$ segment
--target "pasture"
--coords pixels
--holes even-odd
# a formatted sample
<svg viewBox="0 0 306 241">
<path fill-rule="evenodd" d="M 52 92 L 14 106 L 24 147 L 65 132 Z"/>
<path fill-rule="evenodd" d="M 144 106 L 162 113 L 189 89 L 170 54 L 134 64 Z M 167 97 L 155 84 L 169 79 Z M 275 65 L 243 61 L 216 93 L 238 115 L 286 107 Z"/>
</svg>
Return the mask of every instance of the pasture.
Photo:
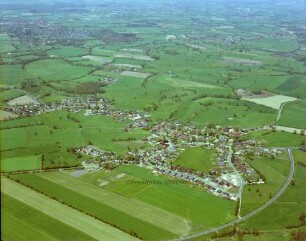
<svg viewBox="0 0 306 241">
<path fill-rule="evenodd" d="M 274 96 L 259 98 L 244 98 L 245 100 L 256 103 L 257 104 L 262 105 L 273 108 L 274 109 L 279 109 L 283 103 L 285 103 L 295 101 L 297 100 L 297 98 L 288 96 L 280 95 L 274 95 Z"/>
<path fill-rule="evenodd" d="M 1 110 L 0 111 L 0 121 L 4 120 L 13 119 L 19 116 L 16 114 Z"/>
<path fill-rule="evenodd" d="M 86 75 L 93 70 L 92 68 L 88 67 L 74 66 L 62 60 L 52 59 L 48 59 L 50 60 L 40 60 L 32 62 L 26 65 L 25 68 L 26 71 L 33 76 L 38 77 L 45 80 L 57 81 L 62 80 L 70 80 L 79 78 Z"/>
<path fill-rule="evenodd" d="M 141 55 L 128 53 L 119 53 L 117 54 L 113 57 L 118 58 L 134 59 L 139 60 L 149 61 L 153 61 L 156 60 L 150 57 L 145 55 Z"/>
<path fill-rule="evenodd" d="M 204 172 L 208 172 L 212 167 L 213 163 L 214 163 L 216 158 L 216 154 L 214 150 L 205 149 L 198 147 L 195 147 L 191 148 L 186 148 L 180 156 L 178 160 L 173 163 L 173 165 L 179 165 L 183 167 L 191 168 L 196 170 Z"/>
<path fill-rule="evenodd" d="M 150 76 L 152 75 L 149 73 L 134 72 L 130 71 L 125 71 L 121 73 L 121 75 L 126 76 L 132 77 L 145 79 L 149 77 Z"/>
<path fill-rule="evenodd" d="M 85 48 L 80 48 L 68 46 L 66 46 L 61 48 L 55 49 L 54 49 L 47 51 L 48 56 L 49 55 L 65 57 L 80 56 L 88 54 L 89 50 Z"/>
<path fill-rule="evenodd" d="M 267 201 L 278 191 L 285 181 L 287 176 L 289 172 L 289 159 L 278 159 L 280 158 L 275 159 L 261 158 L 253 157 L 254 160 L 248 159 L 247 162 L 249 164 L 266 178 L 265 184 L 255 185 L 250 185 L 245 187 L 242 196 L 242 205 L 241 214 L 244 215 L 250 212 L 257 207 L 258 207 Z"/>
<path fill-rule="evenodd" d="M 305 100 L 302 100 L 290 103 L 286 103 L 283 108 L 280 120 L 276 123 L 279 125 L 285 126 L 298 128 L 302 129 L 306 129 L 306 115 L 304 111 L 306 107 L 306 103 Z"/>
<path fill-rule="evenodd" d="M 42 159 L 41 155 L 29 155 L 31 156 L 26 156 L 11 158 L 1 159 L 1 172 L 5 172 L 24 171 L 33 170 L 42 169 Z"/>
<path fill-rule="evenodd" d="M 25 95 L 18 97 L 10 100 L 6 103 L 11 106 L 16 105 L 34 104 L 39 104 L 39 102 L 35 99 L 31 97 L 28 95 Z"/>
<path fill-rule="evenodd" d="M 257 131 L 247 135 L 241 138 L 243 140 L 252 138 L 253 139 L 254 139 L 262 144 L 262 146 L 271 147 L 297 147 L 301 146 L 301 142 L 305 139 L 305 136 L 302 136 L 298 134 L 289 133 L 280 131 L 276 131 L 274 132 L 270 130 L 263 130 L 261 131 Z"/>
<path fill-rule="evenodd" d="M 301 167 L 297 162 L 298 160 L 305 159 L 305 154 L 300 151 L 294 151 L 294 154 L 296 162 L 295 163 L 294 184 L 289 185 L 288 189 L 284 193 L 278 200 L 262 212 L 239 226 L 245 228 L 254 228 L 262 230 L 284 230 L 288 226 L 300 225 L 299 216 L 300 218 L 301 214 L 306 212 L 305 205 L 306 199 L 304 193 L 306 171 L 305 167 Z M 282 174 L 286 174 L 283 171 Z"/>
</svg>

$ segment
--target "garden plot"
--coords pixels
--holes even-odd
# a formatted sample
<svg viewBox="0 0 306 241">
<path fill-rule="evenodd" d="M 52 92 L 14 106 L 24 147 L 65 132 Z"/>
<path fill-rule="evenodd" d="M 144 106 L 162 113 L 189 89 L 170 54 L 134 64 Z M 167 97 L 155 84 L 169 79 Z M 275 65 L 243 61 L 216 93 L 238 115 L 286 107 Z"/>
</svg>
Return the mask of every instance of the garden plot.
<svg viewBox="0 0 306 241">
<path fill-rule="evenodd" d="M 23 96 L 18 97 L 11 100 L 6 103 L 11 106 L 16 105 L 34 104 L 39 104 L 39 102 L 35 99 L 27 95 L 23 95 Z"/>
<path fill-rule="evenodd" d="M 272 96 L 259 98 L 243 98 L 243 100 L 245 100 L 256 103 L 257 104 L 266 106 L 270 107 L 274 109 L 279 109 L 283 103 L 295 101 L 297 100 L 297 98 L 288 96 L 280 95 L 276 95 Z"/>
<path fill-rule="evenodd" d="M 147 78 L 153 74 L 147 73 L 135 72 L 129 71 L 125 71 L 121 73 L 121 75 L 126 76 L 139 78 L 143 78 L 143 79 Z"/>
<path fill-rule="evenodd" d="M 96 62 L 103 64 L 109 63 L 112 62 L 111 60 L 101 57 L 89 55 L 85 55 L 87 56 L 82 56 L 82 58 L 90 60 Z"/>
<path fill-rule="evenodd" d="M 152 61 L 156 60 L 148 56 L 144 55 L 140 55 L 128 53 L 118 53 L 120 54 L 116 54 L 115 57 L 116 58 L 121 58 L 134 59 L 148 61 Z"/>
<path fill-rule="evenodd" d="M 237 58 L 223 57 L 224 62 L 229 63 L 233 63 L 245 65 L 262 65 L 264 64 L 260 61 L 254 60 L 245 59 Z"/>
</svg>

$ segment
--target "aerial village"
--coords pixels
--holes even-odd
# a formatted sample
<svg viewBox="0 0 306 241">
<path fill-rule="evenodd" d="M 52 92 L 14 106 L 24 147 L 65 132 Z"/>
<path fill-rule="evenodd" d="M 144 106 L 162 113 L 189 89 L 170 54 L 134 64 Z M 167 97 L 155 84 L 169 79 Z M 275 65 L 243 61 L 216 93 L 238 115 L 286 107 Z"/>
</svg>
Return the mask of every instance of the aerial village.
<svg viewBox="0 0 306 241">
<path fill-rule="evenodd" d="M 77 155 L 86 155 L 88 159 L 82 162 L 84 172 L 91 172 L 113 168 L 119 165 L 137 165 L 151 169 L 154 174 L 159 175 L 165 175 L 201 186 L 215 195 L 232 200 L 239 200 L 245 184 L 261 184 L 265 182 L 265 177 L 256 172 L 253 168 L 244 161 L 248 155 L 275 157 L 279 152 L 277 149 L 265 149 L 253 140 L 239 141 L 239 137 L 247 134 L 250 130 L 218 126 L 201 129 L 189 124 L 184 124 L 177 120 L 164 121 L 157 124 L 151 124 L 150 115 L 136 111 L 123 111 L 114 107 L 109 99 L 92 96 L 64 98 L 60 103 L 55 102 L 47 104 L 41 103 L 34 99 L 31 103 L 19 104 L 15 103 L 7 106 L 5 110 L 18 115 L 21 117 L 36 115 L 57 110 L 65 110 L 71 112 L 77 113 L 84 110 L 84 116 L 99 115 L 104 115 L 113 117 L 115 121 L 129 120 L 131 122 L 122 130 L 128 132 L 135 128 L 143 129 L 149 131 L 150 135 L 142 140 L 148 145 L 144 148 L 128 151 L 124 156 L 120 157 L 114 153 L 109 151 L 103 150 L 98 147 L 90 145 L 76 148 L 72 151 Z M 217 151 L 216 164 L 213 169 L 208 172 L 203 172 L 174 164 L 186 147 L 200 147 Z M 106 78 L 105 82 L 109 84 L 116 80 Z"/>
</svg>

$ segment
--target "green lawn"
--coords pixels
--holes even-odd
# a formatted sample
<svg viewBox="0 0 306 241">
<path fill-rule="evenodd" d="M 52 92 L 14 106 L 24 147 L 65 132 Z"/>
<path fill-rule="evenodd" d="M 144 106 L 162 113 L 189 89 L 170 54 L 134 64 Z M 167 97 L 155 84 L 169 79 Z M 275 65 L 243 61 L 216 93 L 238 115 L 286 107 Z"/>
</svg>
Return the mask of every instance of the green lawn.
<svg viewBox="0 0 306 241">
<path fill-rule="evenodd" d="M 205 172 L 209 171 L 212 167 L 213 162 L 215 161 L 214 158 L 216 158 L 214 150 L 204 149 L 200 147 L 195 147 L 193 148 L 186 148 L 184 152 L 180 155 L 179 159 L 172 164 L 175 165 L 179 165 L 185 167 L 191 168 L 200 171 Z"/>
<path fill-rule="evenodd" d="M 33 170 L 40 169 L 42 168 L 41 155 L 32 155 L 30 156 L 25 156 L 12 158 L 4 159 L 1 160 L 1 171 L 4 172 L 22 171 L 27 170 Z"/>
</svg>

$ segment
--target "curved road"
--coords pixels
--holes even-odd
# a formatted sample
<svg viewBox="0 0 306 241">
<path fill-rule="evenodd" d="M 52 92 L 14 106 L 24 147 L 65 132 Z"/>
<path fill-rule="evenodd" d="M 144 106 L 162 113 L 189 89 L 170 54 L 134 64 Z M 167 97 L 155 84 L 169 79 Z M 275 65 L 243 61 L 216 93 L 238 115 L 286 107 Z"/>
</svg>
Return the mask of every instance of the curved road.
<svg viewBox="0 0 306 241">
<path fill-rule="evenodd" d="M 290 149 L 288 147 L 287 151 L 290 159 L 290 171 L 285 183 L 284 184 L 278 192 L 269 200 L 264 204 L 263 205 L 244 216 L 240 218 L 223 225 L 207 230 L 201 232 L 176 239 L 177 241 L 182 240 L 187 240 L 209 234 L 223 229 L 229 227 L 246 220 L 247 219 L 253 216 L 254 216 L 270 205 L 280 197 L 285 191 L 288 187 L 292 179 L 294 172 L 294 158 L 292 154 Z"/>
</svg>

